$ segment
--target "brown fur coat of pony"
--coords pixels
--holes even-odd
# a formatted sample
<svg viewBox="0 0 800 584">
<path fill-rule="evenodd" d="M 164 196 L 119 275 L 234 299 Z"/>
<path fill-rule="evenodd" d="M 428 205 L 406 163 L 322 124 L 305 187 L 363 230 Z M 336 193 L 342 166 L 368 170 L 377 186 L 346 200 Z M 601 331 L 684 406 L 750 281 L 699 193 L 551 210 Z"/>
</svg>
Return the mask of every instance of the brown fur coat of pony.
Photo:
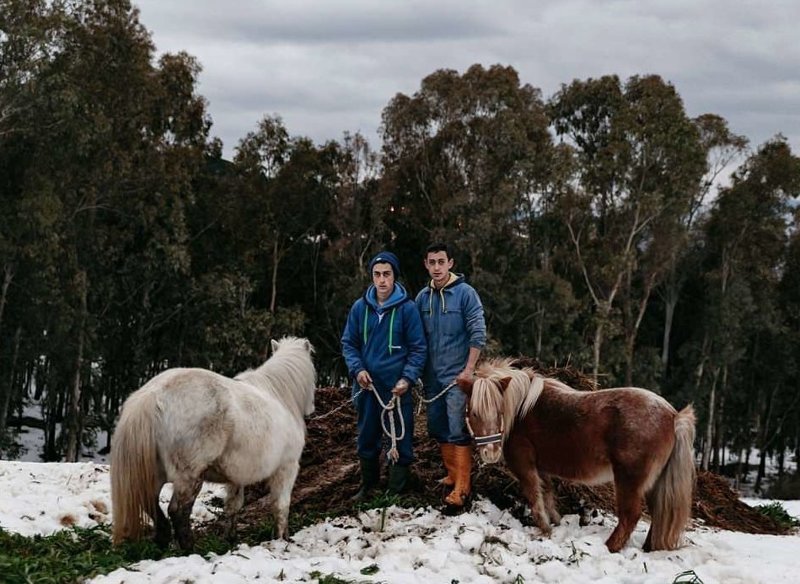
<svg viewBox="0 0 800 584">
<path fill-rule="evenodd" d="M 529 369 L 518 370 L 510 368 L 506 359 L 486 362 L 479 370 L 473 384 L 461 385 L 469 396 L 469 422 L 476 434 L 487 435 L 503 430 L 502 453 L 508 466 L 519 480 L 523 495 L 530 505 L 534 522 L 545 533 L 550 533 L 550 521 L 560 522 L 549 483 L 550 476 L 590 485 L 614 481 L 618 524 L 605 544 L 611 552 L 619 551 L 628 540 L 641 515 L 643 498 L 647 503 L 652 520 L 644 546 L 645 551 L 678 548 L 690 515 L 695 473 L 693 446 L 695 431 L 695 415 L 691 405 L 678 412 L 659 395 L 641 388 L 618 388 L 585 392 L 575 390 L 555 379 L 542 377 Z M 497 462 L 502 454 L 497 444 L 478 448 L 484 462 Z"/>
</svg>

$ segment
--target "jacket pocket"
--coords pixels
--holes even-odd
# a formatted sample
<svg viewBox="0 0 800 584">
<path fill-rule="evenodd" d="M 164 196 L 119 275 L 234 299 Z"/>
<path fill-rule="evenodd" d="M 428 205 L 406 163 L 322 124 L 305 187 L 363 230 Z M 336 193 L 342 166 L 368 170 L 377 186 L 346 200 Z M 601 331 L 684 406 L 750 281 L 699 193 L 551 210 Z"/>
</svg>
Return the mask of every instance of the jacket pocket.
<svg viewBox="0 0 800 584">
<path fill-rule="evenodd" d="M 441 324 L 441 332 L 444 336 L 449 337 L 459 336 L 464 333 L 465 329 L 463 319 L 462 311 L 458 308 L 452 309 L 448 308 L 447 312 L 440 314 Z"/>
</svg>

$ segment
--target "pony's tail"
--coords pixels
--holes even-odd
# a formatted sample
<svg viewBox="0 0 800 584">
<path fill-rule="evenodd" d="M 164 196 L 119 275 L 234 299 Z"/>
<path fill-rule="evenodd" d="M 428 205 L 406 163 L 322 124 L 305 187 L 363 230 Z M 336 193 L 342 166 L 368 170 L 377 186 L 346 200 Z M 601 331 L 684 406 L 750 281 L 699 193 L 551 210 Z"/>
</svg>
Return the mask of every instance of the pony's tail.
<svg viewBox="0 0 800 584">
<path fill-rule="evenodd" d="M 152 391 L 140 391 L 130 396 L 124 405 L 121 417 L 112 438 L 110 467 L 113 529 L 113 541 L 116 546 L 125 540 L 140 539 L 147 516 L 155 517 L 161 483 L 155 439 L 156 394 Z"/>
<path fill-rule="evenodd" d="M 695 415 L 693 408 L 690 404 L 677 414 L 675 420 L 675 444 L 669 459 L 652 489 L 648 501 L 652 520 L 649 537 L 650 550 L 669 550 L 677 548 L 681 543 L 681 536 L 691 516 L 692 496 L 696 473 L 694 461 Z"/>
</svg>

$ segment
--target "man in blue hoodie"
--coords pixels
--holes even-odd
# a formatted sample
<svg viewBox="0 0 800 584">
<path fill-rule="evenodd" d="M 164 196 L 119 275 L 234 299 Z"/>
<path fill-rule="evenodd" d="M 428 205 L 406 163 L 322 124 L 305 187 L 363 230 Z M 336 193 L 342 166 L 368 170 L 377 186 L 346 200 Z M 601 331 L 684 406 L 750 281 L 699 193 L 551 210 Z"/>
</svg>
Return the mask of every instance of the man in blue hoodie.
<svg viewBox="0 0 800 584">
<path fill-rule="evenodd" d="M 453 488 L 444 501 L 455 510 L 462 508 L 471 488 L 472 440 L 465 423 L 466 394 L 455 384 L 460 380 L 471 380 L 479 357 L 486 342 L 486 328 L 482 303 L 476 291 L 464 281 L 464 275 L 451 272 L 454 262 L 449 246 L 436 242 L 427 248 L 424 263 L 432 280 L 416 297 L 416 303 L 422 317 L 428 342 L 428 356 L 423 378 L 427 399 L 438 397 L 427 407 L 429 435 L 438 440 L 447 474 L 442 483 Z"/>
<path fill-rule="evenodd" d="M 361 469 L 361 488 L 353 499 L 364 500 L 378 484 L 380 475 L 380 453 L 384 435 L 381 418 L 393 416 L 395 421 L 395 435 L 399 437 L 402 427 L 396 411 L 384 412 L 380 399 L 385 405 L 397 395 L 405 433 L 396 445 L 396 460 L 390 459 L 388 490 L 392 495 L 403 491 L 409 477 L 409 466 L 413 460 L 413 402 L 409 388 L 421 375 L 427 355 L 427 345 L 419 312 L 405 289 L 397 280 L 401 274 L 399 261 L 395 254 L 384 251 L 373 257 L 368 266 L 373 283 L 351 308 L 341 340 L 344 358 L 353 384 L 353 401 L 357 411 L 357 448 Z M 390 422 L 384 422 L 385 427 L 390 428 Z"/>
</svg>

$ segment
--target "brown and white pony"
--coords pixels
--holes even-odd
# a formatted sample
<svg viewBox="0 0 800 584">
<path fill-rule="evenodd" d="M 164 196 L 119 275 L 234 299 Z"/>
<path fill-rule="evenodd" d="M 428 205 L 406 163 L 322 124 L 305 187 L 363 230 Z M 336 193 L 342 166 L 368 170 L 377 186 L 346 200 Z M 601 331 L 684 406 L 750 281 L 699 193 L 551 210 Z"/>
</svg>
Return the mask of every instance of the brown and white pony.
<svg viewBox="0 0 800 584">
<path fill-rule="evenodd" d="M 478 370 L 475 380 L 460 385 L 468 395 L 467 422 L 482 460 L 487 463 L 496 463 L 504 456 L 509 468 L 519 480 L 522 493 L 530 505 L 534 523 L 548 536 L 551 530 L 549 520 L 560 522 L 549 481 L 550 476 L 590 485 L 614 481 L 618 524 L 606 542 L 609 551 L 617 552 L 625 545 L 642 513 L 642 498 L 646 500 L 652 520 L 644 545 L 645 551 L 677 548 L 690 516 L 695 475 L 693 444 L 695 433 L 695 416 L 691 404 L 678 413 L 665 399 L 650 391 L 637 388 L 620 388 L 592 391 L 578 391 L 555 379 L 540 376 L 531 369 L 512 369 L 507 359 L 487 361 Z"/>
<path fill-rule="evenodd" d="M 147 517 L 155 524 L 155 541 L 163 547 L 170 543 L 173 528 L 181 549 L 192 549 L 193 539 L 190 524 L 191 509 L 204 481 L 226 483 L 225 511 L 230 520 L 228 534 L 233 535 L 237 513 L 243 504 L 243 486 L 268 479 L 278 538 L 287 536 L 290 499 L 306 437 L 305 417 L 313 413 L 316 375 L 311 355 L 313 350 L 307 339 L 286 337 L 277 342 L 272 340 L 273 355 L 258 368 L 244 372 L 231 379 L 204 369 L 170 369 L 158 375 L 128 397 L 112 439 L 110 470 L 114 542 L 140 539 Z M 166 482 L 173 482 L 173 494 L 168 509 L 172 527 L 159 506 L 159 493 Z"/>
</svg>

